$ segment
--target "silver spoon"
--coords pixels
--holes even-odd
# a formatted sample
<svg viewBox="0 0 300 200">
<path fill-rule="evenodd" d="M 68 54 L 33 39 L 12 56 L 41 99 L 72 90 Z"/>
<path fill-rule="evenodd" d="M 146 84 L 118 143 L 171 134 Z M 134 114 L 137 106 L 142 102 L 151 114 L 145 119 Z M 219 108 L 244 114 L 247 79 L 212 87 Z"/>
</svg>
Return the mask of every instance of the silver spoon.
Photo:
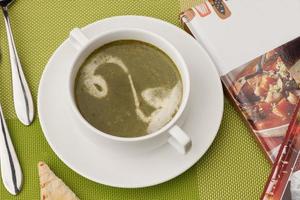
<svg viewBox="0 0 300 200">
<path fill-rule="evenodd" d="M 34 115 L 34 108 L 31 94 L 23 72 L 22 68 L 17 52 L 15 45 L 11 28 L 10 23 L 8 12 L 8 7 L 14 0 L 0 0 L 0 5 L 2 9 L 4 16 L 7 34 L 10 57 L 12 75 L 13 93 L 14 105 L 17 116 L 20 121 L 25 125 L 29 125 L 32 123 Z"/>
<path fill-rule="evenodd" d="M 4 186 L 11 194 L 16 195 L 19 193 L 22 187 L 23 177 L 20 165 L 15 151 L 8 131 L 3 114 L 2 109 L 0 104 L 0 160 L 1 174 Z"/>
</svg>

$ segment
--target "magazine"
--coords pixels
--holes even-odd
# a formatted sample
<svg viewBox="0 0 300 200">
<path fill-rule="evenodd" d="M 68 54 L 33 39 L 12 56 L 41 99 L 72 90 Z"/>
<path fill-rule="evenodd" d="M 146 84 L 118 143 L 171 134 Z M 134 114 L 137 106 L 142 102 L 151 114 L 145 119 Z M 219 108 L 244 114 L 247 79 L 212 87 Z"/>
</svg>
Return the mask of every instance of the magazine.
<svg viewBox="0 0 300 200">
<path fill-rule="evenodd" d="M 231 0 L 226 1 L 218 0 L 209 0 L 185 11 L 180 16 L 181 22 L 186 30 L 191 33 L 206 50 L 211 57 L 217 68 L 225 89 L 234 104 L 238 109 L 254 135 L 267 155 L 273 163 L 275 159 L 288 127 L 300 96 L 300 27 L 298 24 L 300 17 L 300 0 L 253 0 L 249 1 Z"/>
</svg>

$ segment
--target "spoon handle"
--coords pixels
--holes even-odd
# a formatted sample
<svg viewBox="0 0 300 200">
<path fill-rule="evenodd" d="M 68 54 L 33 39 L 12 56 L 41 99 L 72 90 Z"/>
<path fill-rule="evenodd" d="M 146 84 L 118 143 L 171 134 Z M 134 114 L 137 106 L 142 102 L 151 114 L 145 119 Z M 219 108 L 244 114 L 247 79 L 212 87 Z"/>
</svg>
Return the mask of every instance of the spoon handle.
<svg viewBox="0 0 300 200">
<path fill-rule="evenodd" d="M 16 195 L 20 192 L 22 186 L 23 178 L 23 177 L 20 165 L 15 151 L 8 131 L 3 114 L 2 109 L 0 104 L 0 163 L 2 180 L 5 187 L 11 194 Z"/>
<path fill-rule="evenodd" d="M 10 57 L 12 75 L 13 93 L 14 104 L 16 113 L 19 120 L 25 125 L 29 125 L 32 123 L 34 115 L 34 108 L 31 94 L 27 83 L 25 78 L 19 58 L 17 52 L 15 45 L 11 28 L 10 23 L 10 21 L 8 13 L 8 9 L 6 6 L 2 8 L 4 16 L 8 42 Z"/>
</svg>

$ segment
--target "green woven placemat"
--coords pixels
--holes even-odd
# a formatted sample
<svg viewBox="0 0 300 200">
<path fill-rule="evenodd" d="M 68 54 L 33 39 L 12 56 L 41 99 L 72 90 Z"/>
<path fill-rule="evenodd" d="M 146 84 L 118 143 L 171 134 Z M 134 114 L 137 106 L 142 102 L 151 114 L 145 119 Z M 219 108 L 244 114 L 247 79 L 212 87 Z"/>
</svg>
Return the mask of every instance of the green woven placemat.
<svg viewBox="0 0 300 200">
<path fill-rule="evenodd" d="M 24 127 L 16 118 L 12 102 L 10 69 L 4 23 L 0 20 L 0 48 L 1 52 L 0 69 L 0 98 L 14 144 L 23 168 L 24 178 L 24 184 L 22 192 L 15 197 L 9 195 L 0 182 L 0 200 L 16 199 L 21 200 L 35 200 L 40 198 L 38 176 L 36 166 L 39 160 L 45 160 L 57 175 L 63 179 L 82 200 L 141 200 L 196 200 L 200 199 L 225 200 L 241 199 L 246 200 L 258 199 L 270 170 L 270 166 L 259 147 L 251 136 L 250 132 L 244 125 L 240 117 L 226 100 L 224 118 L 217 137 L 210 149 L 198 163 L 185 173 L 177 178 L 161 185 L 142 189 L 118 189 L 97 184 L 82 177 L 71 170 L 57 158 L 45 140 L 37 118 L 32 126 Z M 191 0 L 90 0 L 86 1 L 74 0 L 56 0 L 52 1 L 46 0 L 17 0 L 12 6 L 10 11 L 12 24 L 16 43 L 22 64 L 36 103 L 38 85 L 43 69 L 51 55 L 55 50 L 68 36 L 70 30 L 75 27 L 82 27 L 97 20 L 116 15 L 144 15 L 159 18 L 179 26 L 178 19 L 178 13 L 184 8 L 186 8 L 196 2 Z"/>
</svg>

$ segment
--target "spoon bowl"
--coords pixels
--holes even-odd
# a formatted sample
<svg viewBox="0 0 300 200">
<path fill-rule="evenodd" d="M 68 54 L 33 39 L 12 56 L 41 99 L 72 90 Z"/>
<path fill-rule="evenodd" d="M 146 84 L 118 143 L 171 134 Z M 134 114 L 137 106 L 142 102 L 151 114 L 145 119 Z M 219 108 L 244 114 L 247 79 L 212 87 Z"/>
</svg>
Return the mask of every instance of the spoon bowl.
<svg viewBox="0 0 300 200">
<path fill-rule="evenodd" d="M 11 28 L 9 15 L 8 12 L 8 6 L 15 0 L 0 0 L 0 6 L 2 7 L 7 35 L 9 50 L 10 59 L 12 76 L 13 96 L 15 110 L 18 118 L 24 125 L 29 125 L 32 123 L 34 116 L 34 108 L 31 94 L 19 59 L 16 48 Z"/>
</svg>

